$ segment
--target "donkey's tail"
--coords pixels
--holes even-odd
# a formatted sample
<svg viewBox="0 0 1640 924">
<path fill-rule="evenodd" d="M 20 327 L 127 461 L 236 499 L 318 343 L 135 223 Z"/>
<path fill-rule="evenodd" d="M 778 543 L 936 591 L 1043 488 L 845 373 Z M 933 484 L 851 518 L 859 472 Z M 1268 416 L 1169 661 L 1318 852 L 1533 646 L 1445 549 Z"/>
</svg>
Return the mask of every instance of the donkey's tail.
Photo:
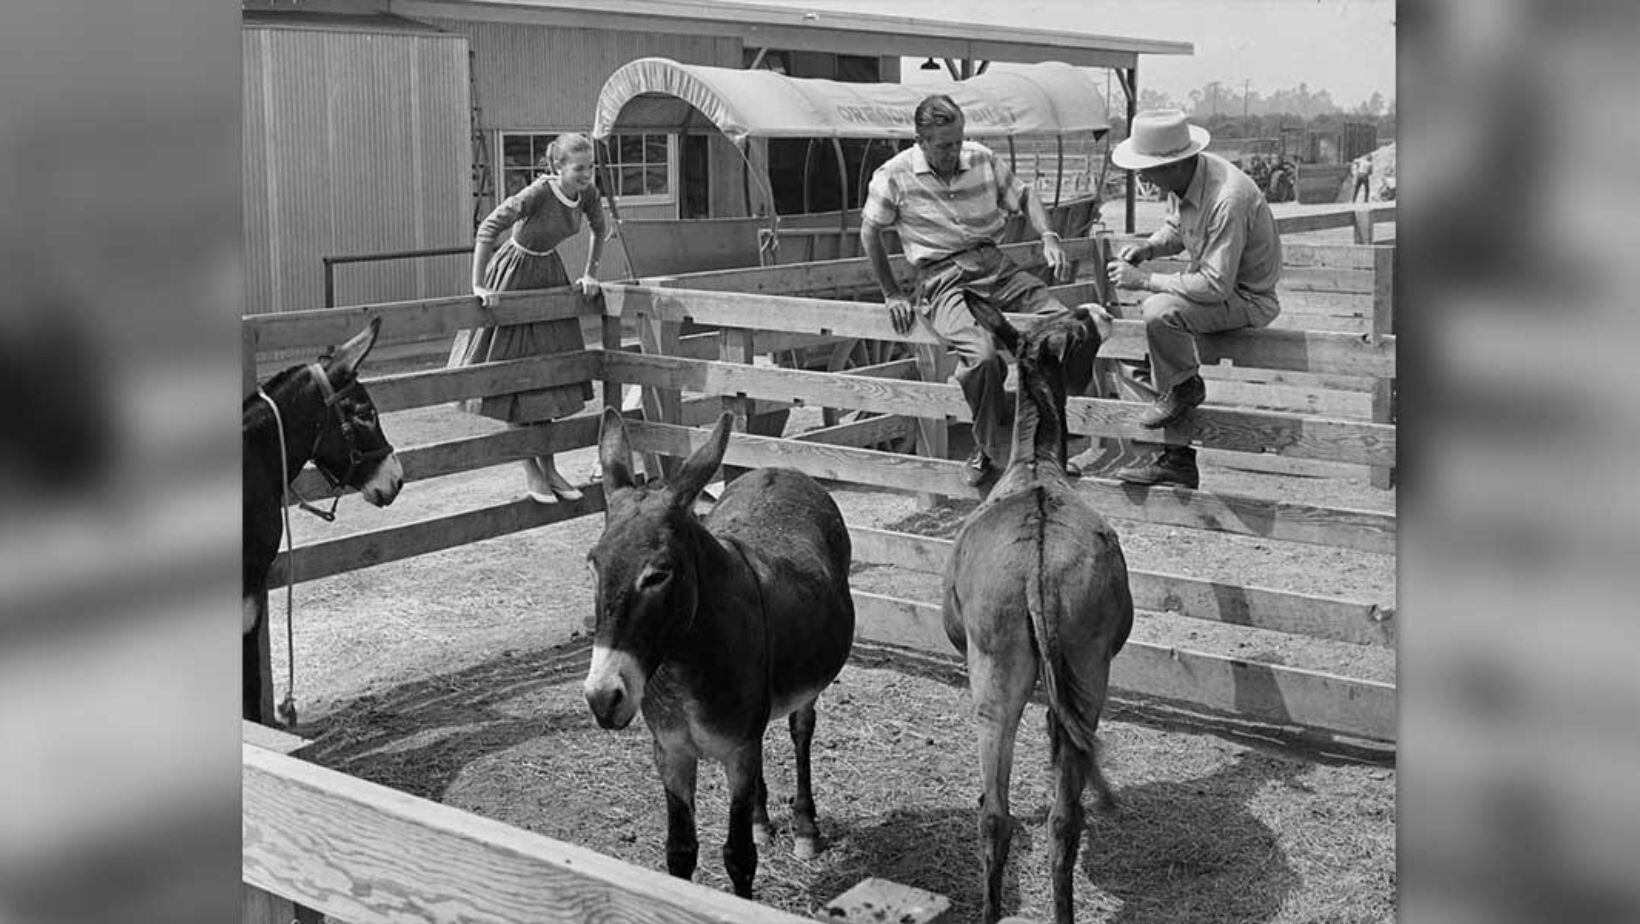
<svg viewBox="0 0 1640 924">
<path fill-rule="evenodd" d="M 1091 757 L 1097 754 L 1096 731 L 1103 704 L 1108 664 L 1103 658 L 1073 658 L 1063 641 L 1060 624 L 1067 614 L 1053 575 L 1040 554 L 1026 582 L 1026 602 L 1036 643 L 1039 666 L 1049 708 L 1075 746 Z"/>
</svg>

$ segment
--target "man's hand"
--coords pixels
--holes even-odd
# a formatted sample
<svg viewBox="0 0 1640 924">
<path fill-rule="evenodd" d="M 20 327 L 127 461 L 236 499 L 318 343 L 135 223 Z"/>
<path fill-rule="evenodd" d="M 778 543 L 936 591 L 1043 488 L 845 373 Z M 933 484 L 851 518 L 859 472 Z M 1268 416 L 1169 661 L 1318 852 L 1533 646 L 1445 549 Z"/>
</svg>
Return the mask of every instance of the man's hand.
<svg viewBox="0 0 1640 924">
<path fill-rule="evenodd" d="M 914 324 L 915 316 L 910 301 L 902 294 L 888 295 L 885 301 L 895 331 L 899 334 L 904 335 L 910 332 Z"/>
<path fill-rule="evenodd" d="M 1066 256 L 1057 234 L 1043 238 L 1043 246 L 1044 256 L 1055 280 L 1062 283 L 1071 280 L 1071 265 L 1069 260 Z"/>
<path fill-rule="evenodd" d="M 1136 265 L 1151 259 L 1152 255 L 1148 244 L 1144 243 L 1124 245 L 1117 258 L 1125 262 Z"/>
<path fill-rule="evenodd" d="M 1107 265 L 1107 272 L 1110 282 L 1118 288 L 1135 289 L 1143 289 L 1150 275 L 1147 271 L 1143 271 L 1131 263 L 1124 260 L 1112 260 Z"/>
<path fill-rule="evenodd" d="M 594 276 L 589 273 L 584 275 L 573 283 L 573 287 L 584 296 L 590 297 L 601 293 L 601 286 L 598 280 Z"/>
</svg>

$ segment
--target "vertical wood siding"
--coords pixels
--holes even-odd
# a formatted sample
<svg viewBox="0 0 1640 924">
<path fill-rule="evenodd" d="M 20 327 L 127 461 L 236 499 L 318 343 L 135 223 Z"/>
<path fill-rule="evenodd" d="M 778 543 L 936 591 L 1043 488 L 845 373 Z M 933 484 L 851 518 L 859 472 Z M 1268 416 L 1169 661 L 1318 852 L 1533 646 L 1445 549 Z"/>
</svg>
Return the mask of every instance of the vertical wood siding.
<svg viewBox="0 0 1640 924">
<path fill-rule="evenodd" d="M 300 310 L 323 306 L 323 255 L 454 246 L 471 240 L 471 162 L 467 42 L 459 36 L 264 28 L 243 29 L 245 89 L 244 149 L 247 312 Z M 440 296 L 465 292 L 469 269 L 459 256 L 337 267 L 337 302 L 347 304 Z"/>
</svg>

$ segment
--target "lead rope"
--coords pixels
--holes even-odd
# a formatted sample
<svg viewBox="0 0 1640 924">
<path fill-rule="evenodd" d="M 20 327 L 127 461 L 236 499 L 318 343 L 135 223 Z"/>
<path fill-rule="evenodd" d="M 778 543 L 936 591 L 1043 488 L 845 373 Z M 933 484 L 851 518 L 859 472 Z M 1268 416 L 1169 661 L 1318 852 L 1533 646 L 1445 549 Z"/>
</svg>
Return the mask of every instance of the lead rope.
<svg viewBox="0 0 1640 924">
<path fill-rule="evenodd" d="M 297 714 L 294 695 L 293 597 L 294 575 L 290 572 L 294 564 L 293 551 L 293 536 L 290 524 L 289 503 L 281 505 L 287 549 L 286 590 L 287 654 L 287 693 L 276 709 L 276 715 L 289 728 L 295 729 Z M 279 438 L 281 473 L 281 481 L 288 495 L 293 493 L 289 482 L 286 444 L 281 415 L 276 402 L 259 387 L 258 396 L 268 404 L 273 413 Z"/>
</svg>

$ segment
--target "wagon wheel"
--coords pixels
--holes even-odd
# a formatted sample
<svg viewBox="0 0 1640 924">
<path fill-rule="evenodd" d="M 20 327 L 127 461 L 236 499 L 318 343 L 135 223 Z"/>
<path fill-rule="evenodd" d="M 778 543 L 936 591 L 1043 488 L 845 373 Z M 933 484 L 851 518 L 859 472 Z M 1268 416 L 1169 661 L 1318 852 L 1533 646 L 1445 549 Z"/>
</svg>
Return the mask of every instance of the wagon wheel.
<svg viewBox="0 0 1640 924">
<path fill-rule="evenodd" d="M 909 358 L 913 355 L 910 345 L 896 341 L 850 339 L 835 345 L 826 364 L 826 372 L 839 372 Z M 822 408 L 823 426 L 830 427 L 885 416 L 878 412 L 833 408 Z M 909 452 L 913 448 L 914 436 L 901 436 L 866 447 L 893 452 Z"/>
</svg>

